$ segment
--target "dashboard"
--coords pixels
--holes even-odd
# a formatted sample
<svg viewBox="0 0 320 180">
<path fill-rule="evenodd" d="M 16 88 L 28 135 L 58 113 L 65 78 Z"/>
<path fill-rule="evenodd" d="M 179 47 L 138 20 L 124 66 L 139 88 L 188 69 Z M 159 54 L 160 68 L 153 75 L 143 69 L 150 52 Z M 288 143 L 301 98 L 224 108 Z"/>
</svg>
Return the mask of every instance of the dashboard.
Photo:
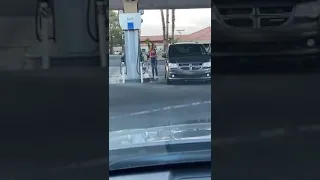
<svg viewBox="0 0 320 180">
<path fill-rule="evenodd" d="M 206 168 L 200 168 L 198 169 L 190 168 L 175 170 L 154 171 L 154 172 L 135 173 L 123 175 L 112 176 L 108 179 L 111 180 L 211 180 L 211 171 L 210 167 Z"/>
</svg>

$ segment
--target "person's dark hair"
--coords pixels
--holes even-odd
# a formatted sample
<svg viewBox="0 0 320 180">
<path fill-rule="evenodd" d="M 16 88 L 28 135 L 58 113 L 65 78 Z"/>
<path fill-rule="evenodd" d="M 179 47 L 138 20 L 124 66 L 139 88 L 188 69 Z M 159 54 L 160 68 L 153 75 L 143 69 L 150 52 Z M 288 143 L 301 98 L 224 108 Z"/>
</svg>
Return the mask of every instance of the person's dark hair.
<svg viewBox="0 0 320 180">
<path fill-rule="evenodd" d="M 152 43 L 151 48 L 153 50 L 155 50 L 156 47 L 154 43 Z"/>
</svg>

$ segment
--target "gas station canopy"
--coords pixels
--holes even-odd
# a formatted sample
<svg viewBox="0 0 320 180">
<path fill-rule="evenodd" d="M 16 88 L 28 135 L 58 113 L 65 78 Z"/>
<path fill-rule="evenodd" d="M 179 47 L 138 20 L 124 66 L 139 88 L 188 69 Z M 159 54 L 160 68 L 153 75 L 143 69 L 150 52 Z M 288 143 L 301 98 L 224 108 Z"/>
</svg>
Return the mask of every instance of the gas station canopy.
<svg viewBox="0 0 320 180">
<path fill-rule="evenodd" d="M 163 0 L 139 0 L 138 7 L 139 5 L 139 9 L 145 9 L 143 10 L 152 9 L 185 9 L 204 8 L 211 8 L 211 0 Z M 123 5 L 122 0 L 109 0 L 109 8 L 112 10 L 121 10 L 123 9 Z"/>
<path fill-rule="evenodd" d="M 20 17 L 24 17 L 35 16 L 36 9 L 37 5 L 37 0 L 2 0 L 4 1 L 0 1 L 0 16 L 9 17 L 15 17 L 19 16 Z"/>
<path fill-rule="evenodd" d="M 172 9 L 183 9 L 204 8 L 211 8 L 211 0 L 182 0 L 184 1 L 178 0 L 139 0 L 139 9 L 167 9 L 165 8 Z M 23 0 L 5 0 L 0 2 L 0 16 L 34 16 L 35 13 L 36 5 L 37 0 L 27 0 L 29 1 Z M 108 0 L 109 4 L 109 8 L 112 10 L 122 10 L 123 8 L 122 0 Z"/>
</svg>

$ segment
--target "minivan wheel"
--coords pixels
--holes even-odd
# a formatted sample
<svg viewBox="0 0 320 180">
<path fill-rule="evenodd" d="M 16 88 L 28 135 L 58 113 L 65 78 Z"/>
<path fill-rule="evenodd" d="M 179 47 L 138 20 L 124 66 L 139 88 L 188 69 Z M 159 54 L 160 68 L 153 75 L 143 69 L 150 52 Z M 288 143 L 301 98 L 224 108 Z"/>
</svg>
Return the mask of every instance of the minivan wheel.
<svg viewBox="0 0 320 180">
<path fill-rule="evenodd" d="M 166 84 L 169 84 L 167 85 L 172 84 L 172 81 L 169 79 L 168 78 L 167 72 L 165 72 L 165 76 Z"/>
<path fill-rule="evenodd" d="M 167 85 L 174 84 L 171 82 L 173 81 L 167 78 L 166 79 L 166 83 Z"/>
</svg>

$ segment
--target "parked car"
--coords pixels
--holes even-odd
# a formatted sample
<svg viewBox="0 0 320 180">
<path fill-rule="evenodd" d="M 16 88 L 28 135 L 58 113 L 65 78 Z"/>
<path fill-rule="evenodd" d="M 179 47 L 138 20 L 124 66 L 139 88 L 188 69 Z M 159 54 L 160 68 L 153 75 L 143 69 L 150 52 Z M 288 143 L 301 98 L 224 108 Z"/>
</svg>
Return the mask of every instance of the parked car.
<svg viewBox="0 0 320 180">
<path fill-rule="evenodd" d="M 163 54 L 163 58 L 166 58 L 165 63 L 165 78 L 167 84 L 171 84 L 178 80 L 199 81 L 199 80 L 209 82 L 211 79 L 211 56 L 207 52 L 205 48 L 202 44 L 193 43 L 187 42 L 189 43 L 181 43 L 171 44 L 168 48 L 168 52 Z"/>
</svg>

